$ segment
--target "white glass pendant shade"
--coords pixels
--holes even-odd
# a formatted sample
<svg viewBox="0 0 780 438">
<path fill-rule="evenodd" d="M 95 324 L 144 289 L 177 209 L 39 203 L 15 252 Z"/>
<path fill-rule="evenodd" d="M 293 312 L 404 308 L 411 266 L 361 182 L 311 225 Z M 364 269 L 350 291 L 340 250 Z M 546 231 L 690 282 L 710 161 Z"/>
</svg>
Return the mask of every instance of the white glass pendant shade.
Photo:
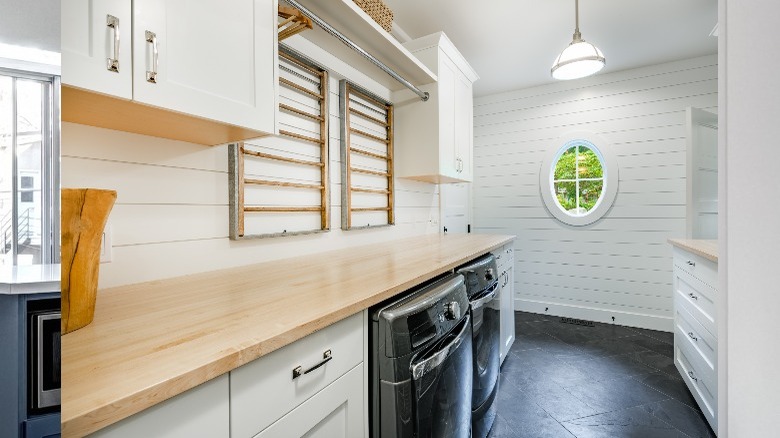
<svg viewBox="0 0 780 438">
<path fill-rule="evenodd" d="M 605 65 L 605 58 L 602 52 L 594 45 L 583 40 L 579 40 L 575 39 L 570 45 L 563 50 L 556 60 L 551 69 L 551 73 L 554 79 L 567 80 L 582 78 L 593 74 L 601 70 Z"/>
</svg>

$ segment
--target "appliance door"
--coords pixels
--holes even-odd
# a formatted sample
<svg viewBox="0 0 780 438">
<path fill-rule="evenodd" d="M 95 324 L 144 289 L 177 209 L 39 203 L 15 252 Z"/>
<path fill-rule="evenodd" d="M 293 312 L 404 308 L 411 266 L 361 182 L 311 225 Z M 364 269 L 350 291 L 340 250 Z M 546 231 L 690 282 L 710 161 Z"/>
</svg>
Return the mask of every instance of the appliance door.
<svg viewBox="0 0 780 438">
<path fill-rule="evenodd" d="M 42 312 L 32 314 L 31 320 L 32 326 L 32 360 L 30 364 L 30 376 L 32 380 L 31 409 L 41 409 L 60 405 L 60 365 L 61 317 L 60 312 Z"/>
<path fill-rule="evenodd" d="M 498 293 L 498 282 L 494 282 L 484 291 L 476 295 L 470 300 L 472 317 L 473 343 L 473 387 L 472 408 L 475 410 L 483 404 L 491 395 L 498 380 L 500 369 L 500 297 Z"/>
<path fill-rule="evenodd" d="M 472 338 L 470 318 L 467 314 L 461 322 L 446 335 L 415 356 L 411 363 L 415 418 L 415 437 L 438 438 L 469 438 L 471 433 L 472 352 Z"/>
</svg>

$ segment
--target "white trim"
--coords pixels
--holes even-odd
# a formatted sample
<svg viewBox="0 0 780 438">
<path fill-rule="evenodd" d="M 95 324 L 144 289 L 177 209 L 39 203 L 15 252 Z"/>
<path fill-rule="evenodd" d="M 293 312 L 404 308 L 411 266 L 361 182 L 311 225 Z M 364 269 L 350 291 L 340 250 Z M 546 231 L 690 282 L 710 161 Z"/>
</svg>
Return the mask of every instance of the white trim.
<svg viewBox="0 0 780 438">
<path fill-rule="evenodd" d="M 609 324 L 613 323 L 612 317 L 615 317 L 614 324 L 618 325 L 669 332 L 673 332 L 674 326 L 674 321 L 672 317 L 663 317 L 630 312 L 614 311 L 578 306 L 560 304 L 519 298 L 515 298 L 515 310 L 540 314 L 580 319 Z"/>
<path fill-rule="evenodd" d="M 619 168 L 617 158 L 613 153 L 609 143 L 605 139 L 592 132 L 576 131 L 563 134 L 557 142 L 552 143 L 541 165 L 539 172 L 539 184 L 540 194 L 547 210 L 553 217 L 566 224 L 574 226 L 583 226 L 591 224 L 602 218 L 613 205 L 618 190 L 619 178 Z M 570 142 L 582 140 L 592 144 L 593 149 L 602 161 L 604 183 L 603 192 L 596 206 L 583 216 L 573 216 L 562 210 L 553 194 L 553 165 L 564 151 Z"/>
</svg>

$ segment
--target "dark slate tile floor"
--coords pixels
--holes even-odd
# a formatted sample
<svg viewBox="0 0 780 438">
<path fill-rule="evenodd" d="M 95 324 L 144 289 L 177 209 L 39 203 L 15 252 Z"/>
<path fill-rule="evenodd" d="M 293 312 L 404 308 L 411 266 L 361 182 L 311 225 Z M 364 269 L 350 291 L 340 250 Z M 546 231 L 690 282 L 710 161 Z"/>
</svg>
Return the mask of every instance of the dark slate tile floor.
<svg viewBox="0 0 780 438">
<path fill-rule="evenodd" d="M 490 436 L 496 438 L 662 438 L 710 438 L 715 436 L 673 364 L 673 335 L 669 333 L 598 323 L 591 327 L 562 323 L 561 318 L 516 311 L 516 340 L 501 369 L 498 415 Z"/>
</svg>

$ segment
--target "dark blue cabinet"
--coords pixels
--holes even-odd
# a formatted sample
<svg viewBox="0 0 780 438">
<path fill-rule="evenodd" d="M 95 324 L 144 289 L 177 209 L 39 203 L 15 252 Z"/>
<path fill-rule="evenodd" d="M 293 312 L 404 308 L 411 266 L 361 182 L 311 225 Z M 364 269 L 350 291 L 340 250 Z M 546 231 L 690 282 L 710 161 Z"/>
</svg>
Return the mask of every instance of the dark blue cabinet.
<svg viewBox="0 0 780 438">
<path fill-rule="evenodd" d="M 60 432 L 61 422 L 59 414 L 50 414 L 35 417 L 24 421 L 23 424 L 23 438 L 60 438 Z"/>
</svg>

